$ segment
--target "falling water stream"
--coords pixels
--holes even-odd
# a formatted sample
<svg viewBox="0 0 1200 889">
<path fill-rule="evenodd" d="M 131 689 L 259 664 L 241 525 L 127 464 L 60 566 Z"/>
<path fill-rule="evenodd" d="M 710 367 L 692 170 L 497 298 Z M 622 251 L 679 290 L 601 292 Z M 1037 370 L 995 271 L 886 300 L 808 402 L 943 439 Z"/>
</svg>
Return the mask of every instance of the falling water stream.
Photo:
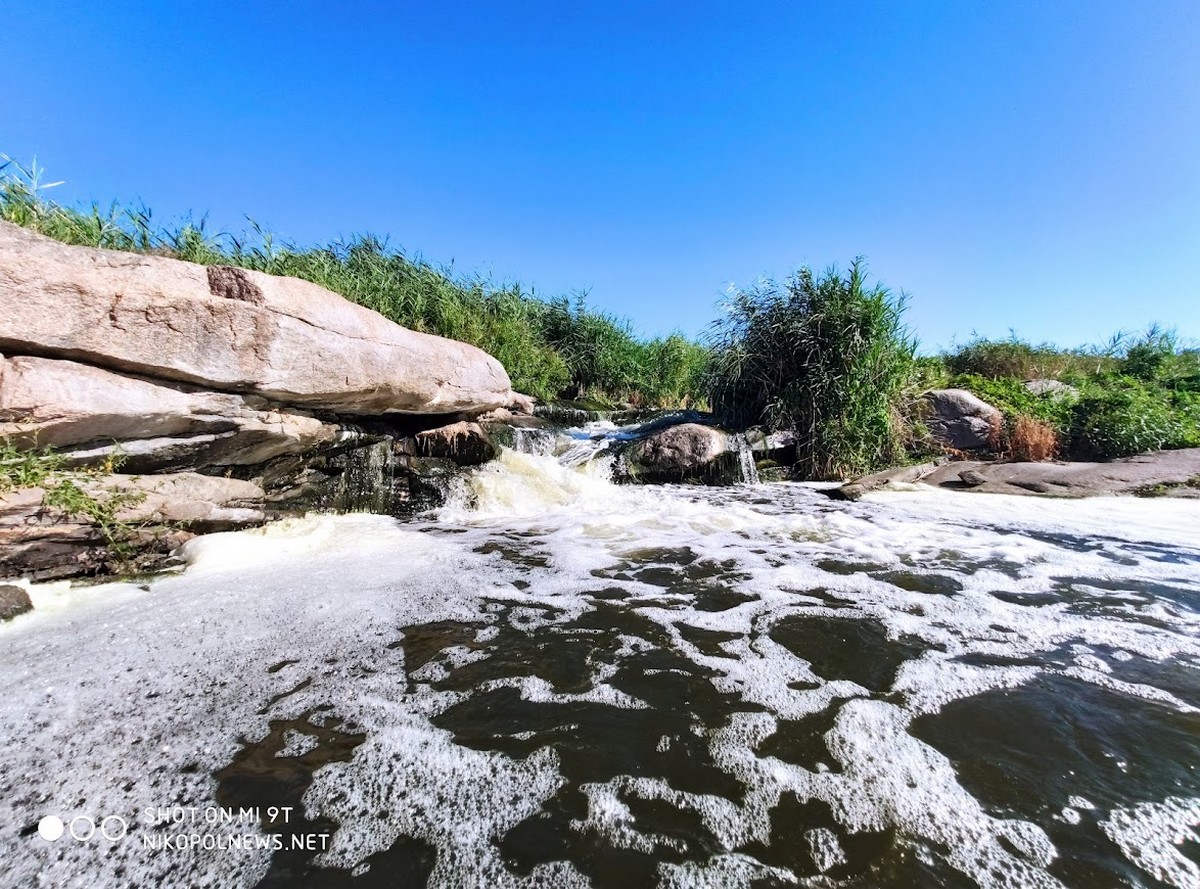
<svg viewBox="0 0 1200 889">
<path fill-rule="evenodd" d="M 561 434 L 522 429 L 499 459 L 459 479 L 448 505 L 409 523 L 374 515 L 317 516 L 191 542 L 184 572 L 138 583 L 34 587 L 35 611 L 1 628 L 0 886 L 511 886 L 1200 887 L 1200 502 L 1126 499 L 1068 501 L 931 491 L 869 495 L 862 503 L 832 502 L 813 485 L 752 483 L 729 487 L 615 486 L 610 478 L 619 428 L 593 424 Z M 42 839 L 37 823 L 48 814 L 74 825 L 127 823 L 121 838 Z M 201 823 L 157 817 L 175 807 L 200 811 Z"/>
</svg>

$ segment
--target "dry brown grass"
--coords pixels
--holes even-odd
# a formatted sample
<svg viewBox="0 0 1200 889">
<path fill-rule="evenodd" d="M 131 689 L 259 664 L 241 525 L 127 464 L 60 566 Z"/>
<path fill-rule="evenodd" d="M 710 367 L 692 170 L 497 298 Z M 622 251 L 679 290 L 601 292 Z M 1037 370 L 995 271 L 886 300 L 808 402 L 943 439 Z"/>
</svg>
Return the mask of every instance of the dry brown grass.
<svg viewBox="0 0 1200 889">
<path fill-rule="evenodd" d="M 1043 422 L 1029 416 L 1019 415 L 1013 423 L 1009 437 L 1009 449 L 1012 460 L 1023 462 L 1038 462 L 1053 459 L 1059 453 L 1060 447 L 1059 437 L 1055 429 Z"/>
</svg>

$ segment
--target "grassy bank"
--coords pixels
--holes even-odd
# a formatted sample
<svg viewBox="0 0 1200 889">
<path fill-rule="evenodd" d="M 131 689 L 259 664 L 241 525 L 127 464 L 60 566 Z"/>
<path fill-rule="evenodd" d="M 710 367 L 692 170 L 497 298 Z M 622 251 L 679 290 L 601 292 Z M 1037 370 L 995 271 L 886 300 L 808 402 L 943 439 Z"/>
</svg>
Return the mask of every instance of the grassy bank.
<svg viewBox="0 0 1200 889">
<path fill-rule="evenodd" d="M 69 244 L 163 255 L 208 265 L 228 265 L 309 280 L 372 309 L 406 327 L 471 343 L 497 357 L 508 371 L 515 389 L 545 400 L 582 397 L 601 402 L 667 407 L 702 405 L 707 348 L 678 334 L 646 340 L 635 335 L 628 322 L 588 306 L 582 295 L 542 300 L 518 285 L 496 286 L 482 278 L 457 276 L 391 248 L 381 238 L 365 235 L 316 247 L 301 247 L 280 241 L 258 228 L 242 235 L 210 232 L 203 220 L 164 226 L 156 223 L 149 208 L 119 205 L 67 207 L 48 199 L 46 191 L 56 183 L 44 183 L 36 164 L 25 167 L 0 155 L 0 217 Z"/>
<path fill-rule="evenodd" d="M 1116 458 L 1159 449 L 1200 447 L 1200 351 L 1169 330 L 1154 326 L 1140 334 L 1118 333 L 1105 344 L 1068 349 L 1022 341 L 977 339 L 941 355 L 916 357 L 915 342 L 903 324 L 905 301 L 880 285 L 868 285 L 861 261 L 844 273 L 832 268 L 820 276 L 805 268 L 783 283 L 768 281 L 733 295 L 715 329 L 710 393 L 714 409 L 726 424 L 741 427 L 758 424 L 797 432 L 796 476 L 808 479 L 836 479 L 949 452 L 932 441 L 925 430 L 921 394 L 931 388 L 964 388 L 1001 410 L 1006 418 L 994 437 L 992 456 L 1020 460 Z"/>
<path fill-rule="evenodd" d="M 1200 350 L 1181 341 L 1174 332 L 1155 326 L 1139 334 L 1119 333 L 1104 344 L 1064 350 L 1048 344 L 1035 345 L 1013 337 L 1006 340 L 976 340 L 929 363 L 928 370 L 939 384 L 968 389 L 1005 412 L 1004 444 L 1018 456 L 1027 456 L 1028 436 L 1034 434 L 1049 442 L 1050 450 L 1058 455 L 1084 459 L 1121 457 L 1151 450 L 1200 446 Z M 1052 380 L 1064 385 L 1037 395 L 1024 384 L 1029 380 Z"/>
<path fill-rule="evenodd" d="M 148 209 L 118 205 L 68 208 L 47 199 L 38 168 L 0 163 L 0 217 L 68 243 L 169 256 L 205 264 L 230 265 L 313 281 L 408 327 L 476 344 L 502 361 L 517 389 L 544 400 L 567 399 L 651 407 L 710 407 L 729 428 L 760 426 L 797 432 L 796 476 L 811 479 L 836 479 L 939 453 L 923 429 L 920 394 L 929 388 L 966 388 L 1003 411 L 1007 419 L 995 437 L 996 454 L 1019 459 L 1118 457 L 1155 449 L 1200 446 L 1200 352 L 1159 327 L 1138 335 L 1121 334 L 1102 345 L 1068 349 L 1019 341 L 978 339 L 942 355 L 921 357 L 904 323 L 905 298 L 868 282 L 862 261 L 818 274 L 805 267 L 784 282 L 766 281 L 731 295 L 705 343 L 676 334 L 647 340 L 634 335 L 628 322 L 588 306 L 583 296 L 543 299 L 517 285 L 497 286 L 484 279 L 458 276 L 388 247 L 385 241 L 369 235 L 311 248 L 282 243 L 257 227 L 245 236 L 208 232 L 203 220 L 159 227 Z M 1030 379 L 1061 382 L 1037 393 L 1025 385 Z"/>
</svg>

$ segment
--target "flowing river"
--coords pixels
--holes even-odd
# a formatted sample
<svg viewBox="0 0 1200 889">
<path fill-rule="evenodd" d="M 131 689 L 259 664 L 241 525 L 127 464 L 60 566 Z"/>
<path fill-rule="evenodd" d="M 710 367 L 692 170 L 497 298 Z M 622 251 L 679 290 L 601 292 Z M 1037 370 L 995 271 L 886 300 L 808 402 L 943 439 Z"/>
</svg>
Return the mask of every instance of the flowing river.
<svg viewBox="0 0 1200 889">
<path fill-rule="evenodd" d="M 613 486 L 603 445 L 621 432 L 594 425 L 567 441 L 532 436 L 462 480 L 446 508 L 408 523 L 373 515 L 318 516 L 191 542 L 184 572 L 135 583 L 34 588 L 35 612 L 0 628 L 0 886 L 510 887 L 773 886 L 1200 887 L 1200 501 L 1109 499 L 1071 501 L 918 491 L 870 495 L 860 503 L 832 502 L 811 484 L 749 484 L 727 488 Z M 68 826 L 54 841 L 38 830 L 47 815 Z"/>
</svg>

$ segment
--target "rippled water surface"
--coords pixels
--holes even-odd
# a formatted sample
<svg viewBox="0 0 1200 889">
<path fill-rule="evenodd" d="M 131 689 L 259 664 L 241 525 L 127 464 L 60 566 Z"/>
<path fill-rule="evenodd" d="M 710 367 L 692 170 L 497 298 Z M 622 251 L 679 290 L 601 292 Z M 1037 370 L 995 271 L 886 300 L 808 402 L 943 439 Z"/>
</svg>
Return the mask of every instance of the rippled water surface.
<svg viewBox="0 0 1200 889">
<path fill-rule="evenodd" d="M 0 707 L 0 885 L 423 886 L 1200 886 L 1200 503 L 1122 499 L 1061 501 L 936 492 L 877 495 L 859 504 L 834 503 L 809 486 L 782 484 L 719 488 L 614 488 L 599 465 L 510 452 L 465 481 L 453 505 L 416 523 L 369 516 L 315 518 L 194 542 L 186 572 L 148 584 L 34 590 L 38 611 L 0 630 L 0 664 L 7 689 Z M 145 806 L 295 807 L 287 825 L 260 819 L 236 832 L 327 835 L 325 850 L 157 850 L 146 843 L 160 828 L 138 819 Z M 133 827 L 124 839 L 46 842 L 35 831 L 44 814 L 126 817 Z"/>
</svg>

